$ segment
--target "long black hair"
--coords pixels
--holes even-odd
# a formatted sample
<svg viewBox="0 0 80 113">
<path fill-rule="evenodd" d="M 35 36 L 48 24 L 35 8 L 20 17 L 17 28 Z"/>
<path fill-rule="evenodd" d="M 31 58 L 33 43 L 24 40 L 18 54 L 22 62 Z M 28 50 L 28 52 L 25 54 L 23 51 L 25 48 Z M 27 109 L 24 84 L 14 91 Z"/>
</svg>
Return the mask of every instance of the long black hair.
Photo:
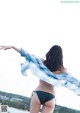
<svg viewBox="0 0 80 113">
<path fill-rule="evenodd" d="M 47 52 L 46 57 L 46 61 L 45 59 L 44 64 L 50 71 L 54 72 L 53 71 L 61 70 L 61 67 L 63 67 L 63 58 L 62 49 L 59 45 L 55 45 L 53 46 L 52 46 L 50 50 Z"/>
</svg>

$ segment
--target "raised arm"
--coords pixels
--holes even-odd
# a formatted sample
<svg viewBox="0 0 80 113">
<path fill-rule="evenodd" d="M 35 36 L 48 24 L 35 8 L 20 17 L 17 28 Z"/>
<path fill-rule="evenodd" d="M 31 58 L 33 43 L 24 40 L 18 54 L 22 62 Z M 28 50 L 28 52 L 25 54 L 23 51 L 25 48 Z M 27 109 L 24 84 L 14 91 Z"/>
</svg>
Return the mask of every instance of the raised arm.
<svg viewBox="0 0 80 113">
<path fill-rule="evenodd" d="M 20 49 L 14 46 L 8 46 L 2 45 L 1 47 L 0 45 L 0 50 L 3 50 L 1 49 L 5 50 L 9 49 L 13 49 L 18 52 L 20 53 Z"/>
</svg>

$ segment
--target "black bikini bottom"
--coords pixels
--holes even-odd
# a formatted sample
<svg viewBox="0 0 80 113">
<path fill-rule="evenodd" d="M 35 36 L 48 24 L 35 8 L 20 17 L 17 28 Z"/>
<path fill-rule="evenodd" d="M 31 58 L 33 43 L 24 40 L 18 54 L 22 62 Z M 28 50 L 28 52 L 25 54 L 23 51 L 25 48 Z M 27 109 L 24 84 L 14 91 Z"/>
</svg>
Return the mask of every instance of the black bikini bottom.
<svg viewBox="0 0 80 113">
<path fill-rule="evenodd" d="M 34 91 L 32 92 L 36 92 L 37 95 L 39 99 L 41 104 L 43 104 L 48 101 L 55 98 L 56 97 L 52 94 L 47 92 L 41 91 Z"/>
</svg>

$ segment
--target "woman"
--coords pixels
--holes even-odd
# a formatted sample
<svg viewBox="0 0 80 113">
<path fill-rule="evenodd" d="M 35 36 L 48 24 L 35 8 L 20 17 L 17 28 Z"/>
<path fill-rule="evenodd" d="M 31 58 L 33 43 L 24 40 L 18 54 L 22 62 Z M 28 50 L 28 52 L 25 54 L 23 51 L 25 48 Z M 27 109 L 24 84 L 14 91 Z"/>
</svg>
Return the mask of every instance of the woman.
<svg viewBox="0 0 80 113">
<path fill-rule="evenodd" d="M 54 111 L 55 105 L 55 91 L 54 86 L 42 80 L 40 80 L 39 86 L 34 90 L 36 91 L 33 91 L 31 99 L 30 108 L 30 113 L 38 113 L 40 110 L 41 104 L 42 106 L 42 113 L 52 113 Z M 54 45 L 48 52 L 46 55 L 46 60 L 43 60 L 43 64 L 52 72 L 56 74 L 60 74 L 65 72 L 66 71 L 63 65 L 63 61 L 62 48 L 60 46 L 56 45 Z M 21 51 L 22 50 L 14 46 L 0 46 L 0 49 L 4 49 L 5 50 L 9 49 L 13 49 L 22 54 Z"/>
</svg>

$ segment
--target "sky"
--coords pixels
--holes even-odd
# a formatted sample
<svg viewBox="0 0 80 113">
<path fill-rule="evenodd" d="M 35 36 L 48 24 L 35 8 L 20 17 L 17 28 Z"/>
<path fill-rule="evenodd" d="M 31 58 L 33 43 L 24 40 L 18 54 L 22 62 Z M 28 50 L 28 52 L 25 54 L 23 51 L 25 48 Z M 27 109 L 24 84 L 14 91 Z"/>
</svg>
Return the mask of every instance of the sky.
<svg viewBox="0 0 80 113">
<path fill-rule="evenodd" d="M 8 0 L 4 0 L 0 1 L 0 45 L 13 45 L 20 48 L 23 48 L 30 53 L 35 55 L 39 57 L 44 57 L 46 53 L 49 49 L 52 46 L 56 44 L 61 46 L 63 50 L 63 54 L 64 58 L 63 57 L 64 65 L 65 67 L 70 74 L 80 80 L 80 64 L 79 60 L 80 56 L 80 50 L 79 52 L 80 44 L 79 40 L 80 34 L 80 3 L 63 3 L 59 0 L 13 0 L 15 1 Z M 38 83 L 38 78 L 32 75 L 30 71 L 28 71 L 28 76 L 24 77 L 21 73 L 21 68 L 20 63 L 24 62 L 26 60 L 20 56 L 20 54 L 13 50 L 9 50 L 5 51 L 1 50 L 0 53 L 0 90 L 22 95 L 30 97 L 33 90 L 37 87 Z M 55 88 L 56 90 L 56 103 L 62 105 L 67 106 L 71 108 L 78 109 L 80 110 L 80 97 L 75 94 L 67 89 L 63 88 Z"/>
</svg>

